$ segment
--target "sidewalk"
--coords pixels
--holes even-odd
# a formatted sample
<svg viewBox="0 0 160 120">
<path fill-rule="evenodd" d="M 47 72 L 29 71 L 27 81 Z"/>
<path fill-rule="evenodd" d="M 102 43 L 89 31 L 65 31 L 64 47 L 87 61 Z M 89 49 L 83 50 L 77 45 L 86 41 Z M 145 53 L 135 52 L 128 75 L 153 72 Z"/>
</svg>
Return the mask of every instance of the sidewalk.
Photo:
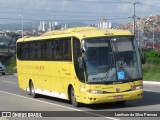
<svg viewBox="0 0 160 120">
<path fill-rule="evenodd" d="M 143 81 L 144 84 L 155 84 L 160 85 L 160 82 L 152 81 Z"/>
</svg>

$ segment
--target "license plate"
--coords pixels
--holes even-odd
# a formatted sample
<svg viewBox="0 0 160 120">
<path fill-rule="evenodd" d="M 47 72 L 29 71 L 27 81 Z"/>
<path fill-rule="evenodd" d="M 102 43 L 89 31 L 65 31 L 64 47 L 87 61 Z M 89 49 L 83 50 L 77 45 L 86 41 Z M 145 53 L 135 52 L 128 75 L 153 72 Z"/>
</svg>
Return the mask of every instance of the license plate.
<svg viewBox="0 0 160 120">
<path fill-rule="evenodd" d="M 114 99 L 122 99 L 124 97 L 121 95 L 117 96 L 114 96 Z"/>
</svg>

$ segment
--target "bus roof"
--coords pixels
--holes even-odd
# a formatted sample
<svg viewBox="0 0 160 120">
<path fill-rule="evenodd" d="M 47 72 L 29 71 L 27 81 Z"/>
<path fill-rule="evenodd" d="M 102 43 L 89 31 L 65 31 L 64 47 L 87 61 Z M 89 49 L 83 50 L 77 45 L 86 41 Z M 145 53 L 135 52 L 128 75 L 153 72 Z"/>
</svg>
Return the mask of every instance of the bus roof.
<svg viewBox="0 0 160 120">
<path fill-rule="evenodd" d="M 69 37 L 74 36 L 80 39 L 85 38 L 93 37 L 106 36 L 111 36 L 126 35 L 133 35 L 130 31 L 126 30 L 110 29 L 100 29 L 93 27 L 75 27 L 77 28 L 72 28 L 65 30 L 59 30 L 55 31 L 47 32 L 40 36 L 34 37 L 30 37 L 26 36 L 22 38 L 21 38 L 16 42 L 25 41 L 40 40 L 47 39 L 56 38 Z"/>
</svg>

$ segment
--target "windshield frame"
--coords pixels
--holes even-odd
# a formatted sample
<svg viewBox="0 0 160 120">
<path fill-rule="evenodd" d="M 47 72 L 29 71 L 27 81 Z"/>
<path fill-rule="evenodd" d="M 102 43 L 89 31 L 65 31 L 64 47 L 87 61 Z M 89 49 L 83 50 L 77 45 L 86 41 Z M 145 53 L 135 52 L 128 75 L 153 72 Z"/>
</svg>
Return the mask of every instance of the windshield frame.
<svg viewBox="0 0 160 120">
<path fill-rule="evenodd" d="M 86 83 L 91 84 L 114 84 L 121 83 L 119 84 L 124 83 L 125 83 L 129 82 L 134 81 L 142 80 L 142 75 L 143 77 L 142 72 L 142 65 L 140 59 L 139 53 L 138 46 L 136 42 L 135 36 L 133 35 L 119 35 L 115 36 L 108 36 L 92 37 L 85 38 L 82 40 L 84 44 L 86 40 L 93 39 L 97 39 L 95 38 L 99 39 L 102 38 L 106 38 L 106 40 L 108 39 L 110 46 L 111 44 L 110 48 L 111 46 L 111 51 L 113 55 L 112 54 L 114 61 L 114 66 L 116 74 L 116 81 L 107 81 L 95 82 L 97 81 L 93 82 L 89 82 L 88 80 L 88 76 L 86 62 L 85 65 L 85 71 L 86 79 Z M 117 73 L 116 64 L 115 53 L 113 49 L 113 44 L 111 39 L 113 38 L 117 38 L 118 37 L 131 37 L 132 39 L 133 45 L 134 43 L 135 51 L 137 58 L 136 57 L 138 64 L 138 68 L 140 71 L 140 75 L 141 77 L 134 79 L 129 79 L 125 80 L 127 79 L 120 81 L 118 80 Z M 83 45 L 82 47 L 84 47 Z"/>
</svg>

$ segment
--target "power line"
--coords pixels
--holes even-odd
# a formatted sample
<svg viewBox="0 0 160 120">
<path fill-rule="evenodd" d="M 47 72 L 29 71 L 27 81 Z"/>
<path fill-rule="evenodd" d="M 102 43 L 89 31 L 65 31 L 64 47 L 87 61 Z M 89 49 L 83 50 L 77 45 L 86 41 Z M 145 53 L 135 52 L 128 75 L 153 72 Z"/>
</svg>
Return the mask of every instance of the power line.
<svg viewBox="0 0 160 120">
<path fill-rule="evenodd" d="M 4 17 L 6 18 L 0 18 L 0 19 L 9 20 L 21 20 L 23 19 L 14 18 L 10 18 Z M 33 19 L 24 19 L 22 20 L 31 21 L 35 19 Z"/>
<path fill-rule="evenodd" d="M 153 8 L 157 7 L 160 8 L 160 6 L 155 6 L 142 3 L 138 3 L 141 5 L 144 5 L 150 7 L 155 7 Z"/>
<path fill-rule="evenodd" d="M 148 12 L 138 12 L 136 13 L 141 14 L 154 13 L 159 13 L 159 11 L 149 10 L 151 12 L 146 11 Z"/>
<path fill-rule="evenodd" d="M 126 17 L 124 16 L 109 16 L 105 15 L 101 16 L 103 15 L 99 16 L 94 16 L 86 15 L 88 16 L 74 15 L 57 15 L 53 14 L 55 15 L 51 14 L 40 14 L 28 13 L 24 13 L 23 11 L 23 15 L 38 15 L 43 16 L 41 15 L 46 16 L 51 16 L 56 17 L 54 16 L 65 17 L 86 17 L 84 18 L 89 17 L 108 17 L 106 18 L 115 17 Z M 10 14 L 20 14 L 17 12 L 0 12 L 1 13 L 7 14 L 5 13 Z"/>
<path fill-rule="evenodd" d="M 90 13 L 88 12 L 74 11 L 69 11 L 55 10 L 47 10 L 33 9 L 19 8 L 5 7 L 0 7 L 1 10 L 1 8 L 10 9 L 17 9 L 22 11 L 27 10 L 37 11 L 40 12 L 41 11 L 42 12 L 46 11 L 51 12 L 62 12 L 65 13 L 63 12 L 68 13 L 84 13 L 82 14 L 86 13 Z M 94 14 L 99 14 L 97 15 L 102 14 L 125 14 L 128 12 L 124 13 L 119 13 L 115 12 L 117 13 L 113 12 L 107 13 L 108 12 L 101 13 L 103 12 L 94 12 Z"/>
<path fill-rule="evenodd" d="M 119 1 L 115 2 L 111 1 L 113 2 L 109 1 L 95 1 L 83 0 L 84 1 L 80 0 L 82 1 L 78 0 L 66 0 L 68 1 L 75 2 L 79 2 L 92 3 L 101 3 L 99 4 L 104 3 L 130 3 L 132 2 L 124 1 Z"/>
<path fill-rule="evenodd" d="M 97 19 L 94 20 L 92 19 L 93 20 L 89 19 L 91 20 L 85 19 L 87 20 L 82 19 L 76 20 L 70 19 L 72 20 L 66 19 L 62 19 L 64 20 L 58 19 L 22 19 L 25 21 L 98 21 L 102 19 Z M 106 20 L 109 20 L 122 19 L 129 19 L 126 17 L 118 17 L 116 18 L 111 18 Z M 2 19 L 5 20 L 3 19 L 8 20 L 23 20 L 19 18 L 0 18 L 1 19 Z"/>
<path fill-rule="evenodd" d="M 98 21 L 98 19 L 96 20 L 71 20 L 65 19 L 67 20 L 54 19 L 23 19 L 24 21 Z M 17 21 L 21 20 L 22 20 L 22 19 L 12 18 L 0 18 L 0 19 L 5 20 L 14 20 L 16 21 L 19 20 Z"/>
<path fill-rule="evenodd" d="M 152 13 L 159 13 L 159 9 L 158 11 L 151 9 L 147 10 L 149 11 L 143 12 L 138 12 L 139 14 Z M 148 5 L 140 3 L 137 5 L 142 5 L 150 7 L 153 7 L 153 6 Z M 150 11 L 152 12 L 147 12 Z M 157 7 L 159 6 L 155 6 Z M 155 8 L 155 7 L 154 7 L 154 8 Z"/>
<path fill-rule="evenodd" d="M 52 16 L 61 16 L 65 17 L 63 16 L 70 17 L 86 17 L 84 18 L 89 17 L 97 17 L 101 18 L 103 17 L 110 18 L 106 20 L 110 20 L 123 19 L 126 19 L 126 16 L 110 16 L 106 15 L 107 14 L 120 14 L 118 13 L 98 13 L 98 12 L 96 13 L 100 16 L 94 16 L 86 15 L 88 16 L 82 15 L 60 15 L 46 14 L 42 14 L 42 12 L 40 14 L 38 13 L 39 14 L 29 13 L 23 12 L 25 10 L 32 10 L 40 12 L 41 11 L 51 11 L 53 12 L 53 10 L 44 10 L 32 9 L 19 8 L 7 7 L 3 7 L 1 6 L 0 8 L 13 9 L 18 9 L 22 11 L 23 13 L 20 13 L 24 15 L 24 14 L 29 15 L 37 15 Z M 89 13 L 87 12 L 80 12 L 72 11 L 68 11 L 68 13 Z M 0 12 L 1 13 L 8 13 L 17 14 L 21 14 L 17 12 Z M 18 20 L 20 19 L 8 18 L 1 18 L 4 19 Z M 63 13 L 65 12 L 66 14 L 66 11 L 62 11 L 54 10 L 54 11 L 59 12 L 63 12 Z M 58 21 L 72 21 L 72 20 L 55 20 Z M 93 21 L 91 20 L 77 20 L 80 21 Z M 23 19 L 26 20 L 36 20 L 34 19 Z M 105 14 L 105 15 L 99 15 L 101 14 Z M 51 20 L 46 20 L 49 21 L 53 21 Z M 39 20 L 37 21 L 41 21 L 43 20 Z M 125 14 L 127 13 L 122 13 Z M 74 21 L 76 20 L 73 20 L 73 22 Z M 95 12 L 94 14 L 96 14 Z M 114 17 L 116 18 L 113 18 Z"/>
</svg>

